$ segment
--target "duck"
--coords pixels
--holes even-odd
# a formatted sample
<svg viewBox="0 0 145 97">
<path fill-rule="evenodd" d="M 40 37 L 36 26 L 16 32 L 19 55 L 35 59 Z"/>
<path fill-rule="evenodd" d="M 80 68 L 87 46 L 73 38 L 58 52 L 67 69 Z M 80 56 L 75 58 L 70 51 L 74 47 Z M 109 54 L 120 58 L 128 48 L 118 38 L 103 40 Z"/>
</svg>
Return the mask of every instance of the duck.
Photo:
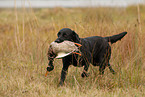
<svg viewBox="0 0 145 97">
<path fill-rule="evenodd" d="M 52 53 L 56 55 L 56 57 L 54 58 L 60 59 L 58 58 L 62 58 L 69 55 L 73 53 L 81 55 L 82 54 L 76 52 L 80 52 L 79 47 L 81 47 L 81 44 L 77 43 L 76 43 L 69 41 L 65 40 L 67 41 L 64 41 L 60 43 L 58 43 L 54 41 L 50 44 L 49 49 L 48 53 L 49 52 L 54 52 Z"/>
</svg>

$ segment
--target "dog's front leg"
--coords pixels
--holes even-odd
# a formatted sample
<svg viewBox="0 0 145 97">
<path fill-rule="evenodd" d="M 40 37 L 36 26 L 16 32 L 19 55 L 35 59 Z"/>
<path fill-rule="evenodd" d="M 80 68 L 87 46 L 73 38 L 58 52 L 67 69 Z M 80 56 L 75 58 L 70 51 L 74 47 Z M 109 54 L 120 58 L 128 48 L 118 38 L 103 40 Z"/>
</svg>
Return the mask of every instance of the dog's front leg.
<svg viewBox="0 0 145 97">
<path fill-rule="evenodd" d="M 61 73 L 61 77 L 60 81 L 59 86 L 63 86 L 68 70 L 68 66 L 69 67 L 71 63 L 70 58 L 71 60 L 71 55 L 70 57 L 66 57 L 62 59 L 63 65 L 63 67 Z"/>
<path fill-rule="evenodd" d="M 63 66 L 61 73 L 61 77 L 60 81 L 59 86 L 63 86 L 64 82 L 65 79 L 68 71 L 68 66 Z"/>
</svg>

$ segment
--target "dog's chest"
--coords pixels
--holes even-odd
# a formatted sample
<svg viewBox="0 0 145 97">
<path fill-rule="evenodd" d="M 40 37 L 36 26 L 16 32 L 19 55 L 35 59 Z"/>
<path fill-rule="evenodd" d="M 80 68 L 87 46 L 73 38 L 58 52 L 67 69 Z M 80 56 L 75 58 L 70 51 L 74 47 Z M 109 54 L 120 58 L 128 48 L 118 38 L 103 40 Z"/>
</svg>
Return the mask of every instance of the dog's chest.
<svg viewBox="0 0 145 97">
<path fill-rule="evenodd" d="M 78 55 L 73 55 L 72 60 L 72 65 L 76 67 L 81 67 L 85 65 L 85 61 L 83 57 Z"/>
</svg>

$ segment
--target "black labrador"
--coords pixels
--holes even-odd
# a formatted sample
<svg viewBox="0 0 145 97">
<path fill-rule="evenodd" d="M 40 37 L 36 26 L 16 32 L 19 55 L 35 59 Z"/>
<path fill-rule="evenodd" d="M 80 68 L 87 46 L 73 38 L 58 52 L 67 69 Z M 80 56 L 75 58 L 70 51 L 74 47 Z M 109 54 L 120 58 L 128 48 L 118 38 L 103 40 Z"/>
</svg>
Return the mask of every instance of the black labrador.
<svg viewBox="0 0 145 97">
<path fill-rule="evenodd" d="M 104 74 L 104 70 L 106 66 L 108 66 L 110 70 L 114 75 L 115 73 L 115 72 L 112 68 L 109 62 L 109 61 L 111 54 L 111 48 L 109 44 L 109 42 L 113 44 L 113 43 L 117 42 L 117 41 L 122 39 L 127 33 L 128 32 L 123 32 L 119 34 L 107 37 L 94 36 L 85 38 L 80 38 L 76 32 L 68 28 L 64 28 L 60 30 L 57 35 L 58 37 L 55 41 L 55 42 L 60 43 L 66 40 L 81 44 L 82 46 L 80 47 L 81 55 L 82 56 L 80 56 L 76 54 L 72 54 L 67 56 L 63 58 L 62 59 L 63 63 L 63 67 L 61 73 L 61 77 L 59 85 L 63 86 L 66 75 L 68 71 L 68 67 L 72 64 L 74 66 L 81 67 L 83 66 L 84 68 L 83 73 L 81 75 L 82 77 L 86 77 L 88 76 L 87 72 L 90 63 L 94 66 L 99 66 L 99 70 L 100 74 Z M 48 58 L 49 62 L 48 64 L 47 71 L 50 71 L 54 69 L 53 62 L 54 59 L 56 55 L 52 52 L 48 52 Z"/>
</svg>

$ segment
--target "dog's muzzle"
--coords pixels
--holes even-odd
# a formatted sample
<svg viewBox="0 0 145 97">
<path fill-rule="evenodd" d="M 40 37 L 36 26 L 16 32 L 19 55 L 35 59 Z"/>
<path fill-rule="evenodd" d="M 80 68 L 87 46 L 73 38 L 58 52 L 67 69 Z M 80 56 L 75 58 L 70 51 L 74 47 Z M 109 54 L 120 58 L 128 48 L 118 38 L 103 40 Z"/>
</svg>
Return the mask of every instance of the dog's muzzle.
<svg viewBox="0 0 145 97">
<path fill-rule="evenodd" d="M 65 40 L 60 39 L 62 38 L 57 38 L 55 41 L 55 42 L 60 43 L 64 41 Z"/>
</svg>

